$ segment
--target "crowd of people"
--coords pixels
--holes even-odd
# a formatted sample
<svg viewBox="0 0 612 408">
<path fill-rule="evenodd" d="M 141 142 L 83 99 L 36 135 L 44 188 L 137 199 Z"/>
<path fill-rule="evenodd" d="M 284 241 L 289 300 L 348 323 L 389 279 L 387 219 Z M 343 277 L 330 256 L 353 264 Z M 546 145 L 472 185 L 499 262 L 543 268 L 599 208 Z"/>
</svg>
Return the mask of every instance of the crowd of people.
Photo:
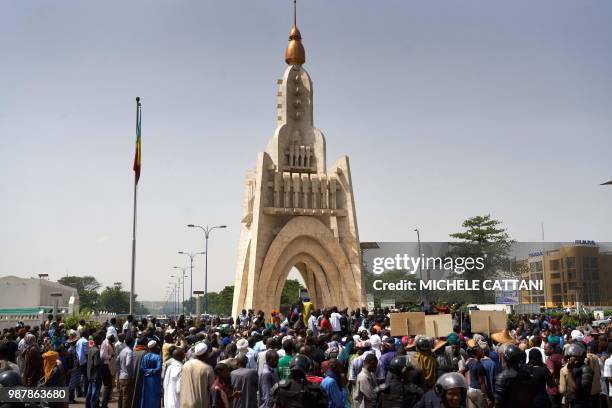
<svg viewBox="0 0 612 408">
<path fill-rule="evenodd" d="M 41 327 L 19 326 L 4 330 L 0 338 L 0 386 L 41 386 L 68 387 L 70 403 L 84 397 L 86 408 L 107 407 L 111 398 L 115 398 L 120 408 L 190 407 L 239 408 L 306 407 L 355 408 L 397 407 L 450 408 L 532 407 L 611 408 L 612 368 L 612 326 L 592 328 L 587 320 L 577 327 L 563 326 L 560 320 L 550 315 L 509 316 L 507 330 L 489 335 L 471 332 L 469 314 L 461 314 L 456 306 L 443 306 L 440 311 L 452 313 L 454 331 L 440 338 L 390 335 L 388 309 L 359 310 L 317 309 L 307 300 L 293 306 L 288 313 L 243 311 L 236 317 L 193 319 L 183 317 L 158 323 L 155 318 L 135 320 L 130 315 L 124 323 L 111 318 L 101 329 L 91 328 L 82 320 L 77 327 L 69 327 L 51 316 Z M 59 401 L 50 406 L 66 406 Z"/>
</svg>

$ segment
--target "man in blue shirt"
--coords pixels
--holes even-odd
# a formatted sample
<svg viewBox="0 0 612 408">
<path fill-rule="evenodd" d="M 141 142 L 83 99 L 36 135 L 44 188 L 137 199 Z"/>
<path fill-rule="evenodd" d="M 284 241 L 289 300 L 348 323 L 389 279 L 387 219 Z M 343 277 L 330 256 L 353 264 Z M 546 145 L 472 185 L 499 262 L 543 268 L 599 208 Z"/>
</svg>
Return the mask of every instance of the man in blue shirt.
<svg viewBox="0 0 612 408">
<path fill-rule="evenodd" d="M 259 408 L 272 408 L 273 404 L 271 393 L 272 388 L 279 380 L 275 370 L 278 364 L 278 355 L 276 350 L 271 349 L 265 352 L 265 363 L 259 375 Z"/>
<path fill-rule="evenodd" d="M 330 359 L 328 369 L 325 375 L 325 377 L 321 383 L 321 387 L 327 396 L 328 402 L 328 408 L 344 408 L 348 402 L 348 391 L 343 386 L 342 374 L 343 368 L 342 364 L 336 359 Z"/>
<path fill-rule="evenodd" d="M 78 358 L 78 362 L 81 374 L 81 384 L 83 384 L 83 390 L 80 386 L 77 388 L 78 392 L 77 393 L 79 397 L 83 397 L 87 394 L 87 390 L 89 383 L 87 375 L 87 363 L 89 347 L 89 342 L 87 338 L 87 331 L 85 328 L 81 328 L 79 332 L 80 337 L 76 344 L 76 353 Z"/>
</svg>

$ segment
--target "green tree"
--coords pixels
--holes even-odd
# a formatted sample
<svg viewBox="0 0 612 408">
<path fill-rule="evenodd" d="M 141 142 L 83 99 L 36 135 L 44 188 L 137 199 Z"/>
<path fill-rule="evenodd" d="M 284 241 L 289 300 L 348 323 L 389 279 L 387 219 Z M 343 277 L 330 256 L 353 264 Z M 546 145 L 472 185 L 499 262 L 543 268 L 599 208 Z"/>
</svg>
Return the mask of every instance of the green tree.
<svg viewBox="0 0 612 408">
<path fill-rule="evenodd" d="M 121 283 L 111 287 L 107 287 L 101 292 L 98 303 L 98 310 L 119 313 L 129 313 L 129 305 L 130 295 L 128 291 L 123 291 Z"/>
<path fill-rule="evenodd" d="M 374 290 L 374 282 L 378 280 L 382 281 L 384 283 L 396 283 L 405 280 L 416 282 L 418 282 L 417 276 L 404 270 L 389 270 L 379 274 L 375 274 L 370 272 L 366 272 L 364 277 L 365 283 L 366 293 L 373 295 L 375 306 L 379 307 L 382 299 L 394 299 L 395 301 L 396 307 L 414 307 L 414 305 L 420 302 L 421 293 L 417 290 L 404 290 L 400 291 L 394 290 Z"/>
<path fill-rule="evenodd" d="M 59 279 L 58 283 L 77 289 L 77 292 L 79 296 L 79 304 L 81 309 L 89 309 L 93 310 L 97 308 L 99 297 L 98 289 L 102 286 L 95 277 L 89 276 L 85 276 L 81 277 L 77 276 L 66 276 Z"/>
<path fill-rule="evenodd" d="M 490 214 L 468 218 L 462 224 L 464 230 L 450 235 L 450 237 L 459 240 L 450 243 L 449 257 L 458 258 L 483 258 L 485 267 L 481 270 L 475 269 L 470 270 L 459 276 L 451 271 L 451 278 L 474 280 L 492 279 L 500 276 L 508 277 L 512 276 L 508 255 L 513 242 L 500 220 L 493 219 Z M 461 293 L 458 300 L 481 303 L 489 303 L 494 302 L 495 292 L 481 290 Z"/>
<path fill-rule="evenodd" d="M 232 307 L 233 298 L 234 286 L 226 286 L 219 292 L 208 292 L 208 313 L 210 314 L 224 316 L 230 316 Z M 189 304 L 186 299 L 186 308 L 189 309 Z M 204 306 L 202 298 L 202 309 Z M 195 299 L 194 301 L 194 310 L 195 308 Z"/>
<path fill-rule="evenodd" d="M 281 294 L 280 307 L 281 312 L 286 313 L 290 309 L 292 305 L 298 302 L 299 298 L 300 290 L 304 288 L 298 280 L 292 279 L 287 279 L 284 286 Z M 272 311 L 265 311 L 266 314 L 268 314 Z"/>
</svg>

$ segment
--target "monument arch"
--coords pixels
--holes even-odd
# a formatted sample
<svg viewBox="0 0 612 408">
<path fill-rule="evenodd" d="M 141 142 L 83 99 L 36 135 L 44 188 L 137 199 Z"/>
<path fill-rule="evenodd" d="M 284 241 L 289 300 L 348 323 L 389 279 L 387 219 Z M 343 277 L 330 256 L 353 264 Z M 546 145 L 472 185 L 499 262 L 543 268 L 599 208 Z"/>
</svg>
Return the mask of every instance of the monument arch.
<svg viewBox="0 0 612 408">
<path fill-rule="evenodd" d="M 282 78 L 277 81 L 277 127 L 264 152 L 259 153 L 255 169 L 247 173 L 243 209 L 232 313 L 236 315 L 243 309 L 263 310 L 267 313 L 279 306 L 281 293 L 290 270 L 295 266 L 301 274 L 315 307 L 329 307 L 333 306 L 355 308 L 365 305 L 361 257 L 349 160 L 345 155 L 328 169 L 326 163 L 326 147 L 324 134 L 313 125 L 313 88 L 311 78 L 303 66 L 305 62 L 305 51 L 301 41 L 301 34 L 294 19 L 285 56 L 287 67 Z"/>
</svg>

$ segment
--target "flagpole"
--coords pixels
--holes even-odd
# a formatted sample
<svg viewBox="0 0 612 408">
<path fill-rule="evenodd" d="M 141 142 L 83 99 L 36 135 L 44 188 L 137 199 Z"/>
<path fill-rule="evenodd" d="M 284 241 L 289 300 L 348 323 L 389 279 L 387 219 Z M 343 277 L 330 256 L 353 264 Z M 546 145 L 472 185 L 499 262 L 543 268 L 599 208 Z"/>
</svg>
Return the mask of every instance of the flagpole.
<svg viewBox="0 0 612 408">
<path fill-rule="evenodd" d="M 134 307 L 135 279 L 136 253 L 136 237 L 137 215 L 137 191 L 138 181 L 137 179 L 139 175 L 135 173 L 134 182 L 133 212 L 133 228 L 132 251 L 131 278 L 130 296 L 129 303 L 129 314 L 132 315 L 134 311 Z M 136 137 L 140 137 L 140 112 L 141 106 L 139 97 L 136 97 L 137 108 L 136 115 L 136 128 L 138 133 Z"/>
</svg>

